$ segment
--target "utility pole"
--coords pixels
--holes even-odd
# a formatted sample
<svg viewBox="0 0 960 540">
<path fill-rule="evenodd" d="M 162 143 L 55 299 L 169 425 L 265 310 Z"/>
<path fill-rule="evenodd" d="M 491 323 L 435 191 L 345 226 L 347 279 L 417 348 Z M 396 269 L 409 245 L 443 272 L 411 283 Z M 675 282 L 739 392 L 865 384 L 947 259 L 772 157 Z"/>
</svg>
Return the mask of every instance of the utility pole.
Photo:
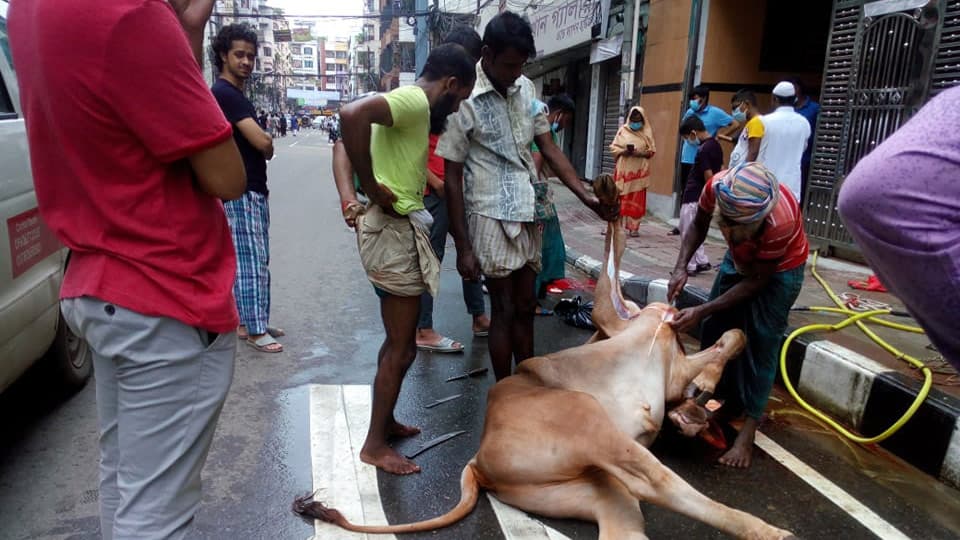
<svg viewBox="0 0 960 540">
<path fill-rule="evenodd" d="M 421 74 L 429 52 L 429 35 L 427 27 L 427 18 L 428 0 L 416 0 L 415 5 L 415 10 L 418 15 L 416 18 L 415 60 L 415 78 Z"/>
</svg>

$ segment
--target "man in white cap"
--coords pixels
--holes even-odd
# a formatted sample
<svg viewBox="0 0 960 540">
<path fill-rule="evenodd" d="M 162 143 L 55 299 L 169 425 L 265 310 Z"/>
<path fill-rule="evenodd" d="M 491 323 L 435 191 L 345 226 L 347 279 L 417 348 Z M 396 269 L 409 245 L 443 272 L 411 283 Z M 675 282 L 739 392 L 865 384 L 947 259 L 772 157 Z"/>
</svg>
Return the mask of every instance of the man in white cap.
<svg viewBox="0 0 960 540">
<path fill-rule="evenodd" d="M 774 111 L 762 117 L 762 121 L 765 131 L 760 147 L 757 161 L 762 162 L 774 175 L 780 183 L 790 189 L 795 198 L 800 202 L 804 194 L 801 191 L 802 181 L 801 161 L 811 134 L 810 125 L 804 117 L 795 111 L 796 93 L 794 85 L 787 81 L 781 81 L 773 88 L 773 100 L 777 107 Z"/>
</svg>

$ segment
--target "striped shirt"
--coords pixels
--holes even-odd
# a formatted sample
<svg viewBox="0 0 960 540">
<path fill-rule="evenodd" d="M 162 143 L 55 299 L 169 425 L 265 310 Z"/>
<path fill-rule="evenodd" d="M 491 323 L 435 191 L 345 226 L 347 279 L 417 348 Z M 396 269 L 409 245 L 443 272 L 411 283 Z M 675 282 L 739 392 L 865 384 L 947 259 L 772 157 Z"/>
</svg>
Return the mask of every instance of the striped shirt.
<svg viewBox="0 0 960 540">
<path fill-rule="evenodd" d="M 767 216 L 759 238 L 743 242 L 735 246 L 729 247 L 737 268 L 749 268 L 754 261 L 779 261 L 776 271 L 781 272 L 794 269 L 806 263 L 809 247 L 803 226 L 803 221 L 798 203 L 788 187 L 781 184 L 779 201 L 773 210 Z M 716 204 L 714 185 L 726 171 L 721 171 L 704 188 L 699 201 L 700 208 L 713 215 Z"/>
</svg>

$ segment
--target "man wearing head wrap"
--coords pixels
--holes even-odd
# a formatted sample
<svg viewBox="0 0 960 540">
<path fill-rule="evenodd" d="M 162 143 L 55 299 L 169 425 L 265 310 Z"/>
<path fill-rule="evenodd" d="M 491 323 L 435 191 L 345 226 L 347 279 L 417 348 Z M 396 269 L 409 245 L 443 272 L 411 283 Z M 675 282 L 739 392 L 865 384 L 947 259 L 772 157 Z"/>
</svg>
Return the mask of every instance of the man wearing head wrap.
<svg viewBox="0 0 960 540">
<path fill-rule="evenodd" d="M 747 346 L 739 356 L 727 364 L 716 390 L 717 397 L 725 400 L 724 412 L 733 414 L 746 413 L 746 419 L 734 444 L 719 460 L 724 465 L 743 468 L 750 466 L 755 432 L 769 396 L 775 376 L 778 357 L 791 308 L 801 289 L 809 248 L 798 203 L 791 190 L 779 183 L 774 175 L 759 162 L 748 162 L 731 169 L 717 173 L 703 189 L 696 218 L 685 230 L 680 253 L 668 287 L 668 299 L 675 300 L 687 281 L 687 266 L 697 246 L 705 239 L 712 219 L 716 220 L 728 244 L 728 249 L 706 303 L 681 310 L 671 324 L 679 331 L 689 331 L 703 322 L 701 330 L 701 349 L 711 347 L 727 329 L 740 328 L 747 335 Z"/>
</svg>

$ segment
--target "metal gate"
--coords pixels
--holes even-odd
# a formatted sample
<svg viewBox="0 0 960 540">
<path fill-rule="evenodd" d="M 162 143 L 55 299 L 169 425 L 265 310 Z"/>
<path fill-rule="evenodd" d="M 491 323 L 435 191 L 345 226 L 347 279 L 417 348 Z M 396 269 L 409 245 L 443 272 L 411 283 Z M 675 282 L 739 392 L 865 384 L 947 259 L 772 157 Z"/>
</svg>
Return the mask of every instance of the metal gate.
<svg viewBox="0 0 960 540">
<path fill-rule="evenodd" d="M 837 194 L 844 178 L 860 159 L 876 147 L 919 109 L 931 95 L 960 81 L 960 0 L 837 0 L 835 5 L 821 92 L 821 110 L 818 120 L 804 213 L 808 235 L 824 246 L 855 247 L 836 210 Z"/>
</svg>

